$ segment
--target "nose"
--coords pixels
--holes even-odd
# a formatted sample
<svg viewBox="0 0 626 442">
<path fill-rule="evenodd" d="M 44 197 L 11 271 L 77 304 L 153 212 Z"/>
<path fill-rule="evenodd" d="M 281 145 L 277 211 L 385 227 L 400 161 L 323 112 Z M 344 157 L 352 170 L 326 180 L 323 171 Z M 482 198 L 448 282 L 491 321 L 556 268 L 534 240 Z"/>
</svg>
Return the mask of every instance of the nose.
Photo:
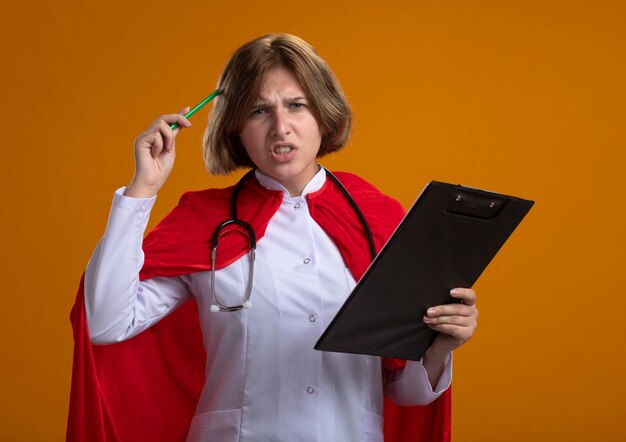
<svg viewBox="0 0 626 442">
<path fill-rule="evenodd" d="M 277 138 L 281 138 L 291 133 L 291 127 L 288 113 L 284 109 L 280 108 L 273 113 L 271 132 L 273 137 Z"/>
</svg>

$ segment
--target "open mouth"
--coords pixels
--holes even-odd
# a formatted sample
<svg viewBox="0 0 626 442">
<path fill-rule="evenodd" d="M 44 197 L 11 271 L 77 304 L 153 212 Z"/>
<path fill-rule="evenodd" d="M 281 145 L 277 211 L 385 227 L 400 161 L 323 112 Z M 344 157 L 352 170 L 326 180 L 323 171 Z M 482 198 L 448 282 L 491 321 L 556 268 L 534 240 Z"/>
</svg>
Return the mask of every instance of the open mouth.
<svg viewBox="0 0 626 442">
<path fill-rule="evenodd" d="M 272 150 L 273 153 L 277 155 L 283 155 L 289 153 L 295 149 L 291 146 L 275 146 Z"/>
</svg>

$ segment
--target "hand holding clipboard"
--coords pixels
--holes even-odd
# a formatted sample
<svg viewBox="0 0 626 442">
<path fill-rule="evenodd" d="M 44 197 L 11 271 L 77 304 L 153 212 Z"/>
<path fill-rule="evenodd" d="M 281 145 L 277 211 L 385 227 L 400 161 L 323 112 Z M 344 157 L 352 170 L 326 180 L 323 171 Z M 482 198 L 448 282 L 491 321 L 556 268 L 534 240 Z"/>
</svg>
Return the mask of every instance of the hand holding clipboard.
<svg viewBox="0 0 626 442">
<path fill-rule="evenodd" d="M 319 350 L 375 355 L 413 360 L 419 360 L 438 334 L 421 320 L 430 307 L 458 302 L 450 293 L 450 289 L 472 286 L 535 202 L 476 189 L 433 181 L 423 191 L 387 243 L 379 253 L 315 346 Z"/>
</svg>

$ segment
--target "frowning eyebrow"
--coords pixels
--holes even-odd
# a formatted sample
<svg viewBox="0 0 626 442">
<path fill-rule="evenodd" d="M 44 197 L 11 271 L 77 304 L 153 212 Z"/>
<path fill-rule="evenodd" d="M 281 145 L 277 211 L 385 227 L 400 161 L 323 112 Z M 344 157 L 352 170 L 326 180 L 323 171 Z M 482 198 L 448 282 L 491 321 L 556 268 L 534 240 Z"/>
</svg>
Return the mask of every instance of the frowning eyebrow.
<svg viewBox="0 0 626 442">
<path fill-rule="evenodd" d="M 307 100 L 305 96 L 296 96 L 294 97 L 286 97 L 283 99 L 283 103 L 288 103 L 295 102 L 303 100 Z M 267 100 L 261 99 L 257 101 L 256 101 L 253 107 L 267 107 L 272 105 L 272 102 L 271 102 Z"/>
</svg>

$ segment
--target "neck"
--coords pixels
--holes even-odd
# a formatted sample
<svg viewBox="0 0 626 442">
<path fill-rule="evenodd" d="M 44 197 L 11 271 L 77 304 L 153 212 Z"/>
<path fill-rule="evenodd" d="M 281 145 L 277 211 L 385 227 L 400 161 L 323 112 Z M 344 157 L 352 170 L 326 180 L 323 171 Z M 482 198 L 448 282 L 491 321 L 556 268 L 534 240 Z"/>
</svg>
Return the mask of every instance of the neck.
<svg viewBox="0 0 626 442">
<path fill-rule="evenodd" d="M 305 192 L 307 193 L 312 190 L 315 191 L 318 185 L 314 185 L 312 189 L 307 189 L 321 169 L 321 166 L 316 165 L 315 170 L 313 170 L 311 174 L 304 177 L 302 176 L 296 176 L 283 179 L 279 177 L 265 173 L 262 169 L 257 169 L 259 174 L 260 181 L 262 185 L 270 189 L 277 190 L 281 190 L 290 197 L 302 196 Z"/>
</svg>

